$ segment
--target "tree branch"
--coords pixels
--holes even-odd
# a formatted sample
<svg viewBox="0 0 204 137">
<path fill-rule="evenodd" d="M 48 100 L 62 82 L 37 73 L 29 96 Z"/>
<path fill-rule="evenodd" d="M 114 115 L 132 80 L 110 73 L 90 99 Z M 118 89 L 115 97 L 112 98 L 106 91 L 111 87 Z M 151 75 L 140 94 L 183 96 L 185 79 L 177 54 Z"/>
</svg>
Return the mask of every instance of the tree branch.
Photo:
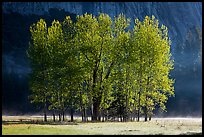
<svg viewBox="0 0 204 137">
<path fill-rule="evenodd" d="M 112 63 L 110 65 L 107 73 L 103 80 L 108 78 L 110 74 L 112 67 L 114 64 L 113 60 Z"/>
</svg>

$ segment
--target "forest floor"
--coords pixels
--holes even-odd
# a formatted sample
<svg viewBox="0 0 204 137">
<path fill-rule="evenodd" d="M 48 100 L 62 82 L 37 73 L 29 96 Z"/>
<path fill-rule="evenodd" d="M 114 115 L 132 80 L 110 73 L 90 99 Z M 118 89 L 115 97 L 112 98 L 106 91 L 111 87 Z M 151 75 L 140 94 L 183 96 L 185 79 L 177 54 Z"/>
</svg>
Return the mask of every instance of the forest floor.
<svg viewBox="0 0 204 137">
<path fill-rule="evenodd" d="M 89 122 L 83 123 L 79 121 L 79 119 L 74 122 L 47 122 L 47 123 L 40 121 L 43 118 L 39 116 L 2 116 L 2 135 L 59 135 L 86 135 L 90 134 L 95 135 L 99 134 L 106 135 L 192 135 L 190 134 L 202 135 L 202 118 L 154 118 L 150 121 L 144 122 L 144 120 L 142 117 L 140 122 L 96 122 L 98 123 Z M 51 120 L 50 116 L 47 120 Z"/>
</svg>

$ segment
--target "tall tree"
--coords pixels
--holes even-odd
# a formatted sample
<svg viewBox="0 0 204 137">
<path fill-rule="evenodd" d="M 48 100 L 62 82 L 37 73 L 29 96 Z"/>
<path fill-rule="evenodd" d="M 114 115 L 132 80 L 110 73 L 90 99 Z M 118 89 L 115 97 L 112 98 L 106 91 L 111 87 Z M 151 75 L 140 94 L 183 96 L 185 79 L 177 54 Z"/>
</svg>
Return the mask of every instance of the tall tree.
<svg viewBox="0 0 204 137">
<path fill-rule="evenodd" d="M 111 68 L 111 63 L 108 62 L 110 58 L 107 58 L 108 48 L 111 47 L 111 42 L 112 38 L 111 31 L 111 26 L 112 22 L 110 17 L 108 15 L 104 14 L 100 14 L 97 18 L 91 15 L 86 14 L 81 16 L 77 16 L 76 28 L 77 32 L 76 36 L 76 40 L 78 43 L 79 49 L 82 54 L 83 62 L 86 68 L 87 73 L 86 77 L 90 77 L 91 82 L 90 82 L 93 107 L 93 121 L 96 121 L 100 119 L 99 115 L 102 96 L 102 86 L 103 80 L 107 79 L 108 77 L 107 70 L 105 70 Z M 109 66 L 108 68 L 107 67 L 103 65 L 105 65 Z"/>
<path fill-rule="evenodd" d="M 46 57 L 48 56 L 47 41 L 47 28 L 46 23 L 42 18 L 40 21 L 30 27 L 31 36 L 31 40 L 27 53 L 29 58 L 30 58 L 32 70 L 33 73 L 32 73 L 30 85 L 32 92 L 31 98 L 32 102 L 41 103 L 44 105 L 44 120 L 47 121 L 46 111 L 47 109 L 47 100 L 48 96 L 47 87 L 47 71 L 46 69 L 49 63 L 49 61 Z"/>
<path fill-rule="evenodd" d="M 174 91 L 173 86 L 174 81 L 169 77 L 170 70 L 173 69 L 173 60 L 171 60 L 170 45 L 170 41 L 168 37 L 167 28 L 163 25 L 159 27 L 158 19 L 157 21 L 153 15 L 151 20 L 147 15 L 142 23 L 137 18 L 135 21 L 135 25 L 133 37 L 133 42 L 138 49 L 139 55 L 136 61 L 140 62 L 138 70 L 140 70 L 139 80 L 141 81 L 139 95 L 139 108 L 141 103 L 141 96 L 142 94 L 144 110 L 145 117 L 145 121 L 147 121 L 147 113 L 152 114 L 153 106 L 154 108 L 157 103 L 161 109 L 165 111 L 165 107 L 164 102 L 165 104 L 169 96 L 174 95 Z M 138 110 L 138 121 L 139 119 L 139 109 Z M 142 93 L 141 95 L 141 91 L 143 91 Z"/>
</svg>

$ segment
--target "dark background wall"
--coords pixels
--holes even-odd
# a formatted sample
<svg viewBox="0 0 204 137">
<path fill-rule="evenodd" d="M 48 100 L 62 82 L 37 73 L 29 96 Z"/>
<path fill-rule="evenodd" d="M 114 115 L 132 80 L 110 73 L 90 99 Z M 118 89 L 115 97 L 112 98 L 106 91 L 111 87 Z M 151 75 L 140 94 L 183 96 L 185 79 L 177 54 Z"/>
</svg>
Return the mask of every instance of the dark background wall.
<svg viewBox="0 0 204 137">
<path fill-rule="evenodd" d="M 167 113 L 163 116 L 201 116 L 202 112 L 202 53 L 202 7 L 201 3 L 191 2 L 193 3 L 167 3 L 147 2 L 149 3 L 141 2 L 137 3 L 130 2 L 106 3 L 98 2 L 94 3 L 86 2 L 51 3 L 53 2 L 45 3 L 36 2 L 24 3 L 21 2 L 17 3 L 8 2 L 2 4 L 2 82 L 2 110 L 3 114 L 25 114 L 31 112 L 35 112 L 40 111 L 35 109 L 29 102 L 28 97 L 30 93 L 28 85 L 29 75 L 31 71 L 26 53 L 26 49 L 28 48 L 28 43 L 30 39 L 29 27 L 31 24 L 36 22 L 41 18 L 45 19 L 49 26 L 54 19 L 61 21 L 69 14 L 74 21 L 77 14 L 81 15 L 86 12 L 98 15 L 99 12 L 103 12 L 108 14 L 112 17 L 120 13 L 124 13 L 128 17 L 130 17 L 133 23 L 136 16 L 141 20 L 147 15 L 155 15 L 159 22 L 167 26 L 169 30 L 169 35 L 172 41 L 171 51 L 175 62 L 175 68 L 171 73 L 171 77 L 176 80 L 175 87 L 175 98 L 170 98 L 167 104 Z"/>
</svg>

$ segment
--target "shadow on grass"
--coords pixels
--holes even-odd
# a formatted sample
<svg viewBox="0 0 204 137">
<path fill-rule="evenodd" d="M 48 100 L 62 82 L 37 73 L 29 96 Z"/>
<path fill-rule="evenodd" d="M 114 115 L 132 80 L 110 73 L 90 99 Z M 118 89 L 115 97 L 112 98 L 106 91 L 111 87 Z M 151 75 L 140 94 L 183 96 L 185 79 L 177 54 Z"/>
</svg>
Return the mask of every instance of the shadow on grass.
<svg viewBox="0 0 204 137">
<path fill-rule="evenodd" d="M 6 125 L 19 124 L 32 124 L 47 125 L 77 125 L 81 123 L 104 123 L 109 122 L 107 123 L 111 122 L 118 123 L 116 122 L 120 123 L 122 122 L 116 121 L 99 121 L 101 122 L 97 121 L 89 121 L 83 122 L 78 120 L 74 120 L 74 122 L 68 121 L 69 120 L 65 121 L 48 121 L 46 122 L 42 120 L 36 120 L 24 119 L 21 119 L 17 120 L 4 120 L 2 121 L 2 125 Z"/>
<path fill-rule="evenodd" d="M 180 134 L 181 135 L 202 135 L 202 132 L 196 133 L 198 132 L 189 132 Z"/>
<path fill-rule="evenodd" d="M 36 120 L 31 120 L 33 121 L 2 121 L 2 125 L 6 125 L 19 124 L 32 124 L 47 125 L 78 125 L 78 123 L 76 122 L 63 121 L 59 122 L 61 121 L 52 122 L 54 121 L 46 121 L 48 122 Z"/>
</svg>

